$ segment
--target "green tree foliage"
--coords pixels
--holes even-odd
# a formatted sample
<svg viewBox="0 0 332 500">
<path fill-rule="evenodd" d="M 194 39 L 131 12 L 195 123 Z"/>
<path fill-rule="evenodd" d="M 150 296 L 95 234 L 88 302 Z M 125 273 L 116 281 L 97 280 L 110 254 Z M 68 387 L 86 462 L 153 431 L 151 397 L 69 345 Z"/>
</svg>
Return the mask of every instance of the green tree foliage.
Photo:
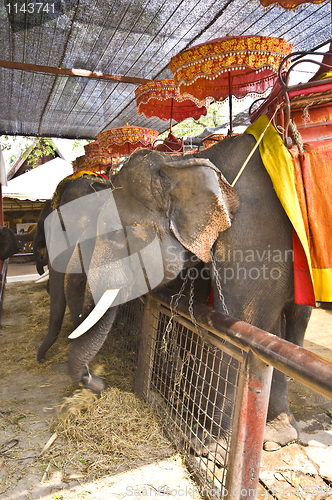
<svg viewBox="0 0 332 500">
<path fill-rule="evenodd" d="M 0 137 L 0 146 L 3 151 L 13 151 L 13 153 L 8 156 L 9 165 L 11 166 L 15 160 L 18 154 L 25 159 L 29 158 L 28 165 L 35 167 L 39 159 L 45 155 L 50 155 L 55 156 L 55 148 L 52 139 L 46 138 L 24 137 L 15 137 L 17 136 L 10 137 L 5 135 Z"/>
<path fill-rule="evenodd" d="M 52 139 L 46 138 L 39 138 L 33 140 L 32 144 L 26 147 L 21 153 L 22 158 L 27 159 L 28 157 L 28 165 L 35 169 L 38 162 L 38 160 L 44 156 L 53 155 L 51 156 L 55 157 L 55 149 L 53 144 Z"/>
</svg>

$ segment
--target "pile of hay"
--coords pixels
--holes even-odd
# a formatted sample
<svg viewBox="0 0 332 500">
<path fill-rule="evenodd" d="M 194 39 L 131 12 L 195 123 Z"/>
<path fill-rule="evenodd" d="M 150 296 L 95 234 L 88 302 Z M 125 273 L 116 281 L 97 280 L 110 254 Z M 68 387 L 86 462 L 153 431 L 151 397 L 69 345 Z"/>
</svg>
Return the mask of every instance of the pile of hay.
<svg viewBox="0 0 332 500">
<path fill-rule="evenodd" d="M 45 283 L 29 282 L 10 283 L 6 285 L 4 304 L 1 321 L 1 355 L 0 374 L 1 378 L 17 371 L 18 366 L 39 373 L 52 374 L 51 368 L 55 365 L 66 363 L 71 342 L 68 338 L 73 329 L 69 311 L 66 311 L 61 331 L 57 340 L 46 354 L 46 358 L 42 363 L 38 363 L 36 358 L 38 349 L 46 335 L 48 324 L 50 302 Z M 101 376 L 108 386 L 117 387 L 127 391 L 132 391 L 134 387 L 137 354 L 136 341 L 135 342 L 135 349 L 131 349 L 122 342 L 121 330 L 113 329 L 101 350 L 91 363 L 92 371 Z M 68 390 L 73 391 L 75 387 L 68 376 Z"/>
<path fill-rule="evenodd" d="M 44 458 L 46 461 L 51 460 L 68 475 L 79 468 L 83 474 L 95 477 L 102 475 L 116 473 L 173 455 L 175 451 L 163 434 L 161 423 L 151 408 L 133 394 L 113 387 L 103 392 L 99 399 L 88 390 L 84 389 L 78 391 L 71 397 L 66 398 L 59 414 L 59 418 L 53 430 L 59 435 L 66 438 L 61 445 L 55 445 Z"/>
<path fill-rule="evenodd" d="M 1 378 L 17 370 L 18 366 L 36 372 L 47 372 L 48 366 L 65 362 L 68 354 L 69 344 L 68 336 L 72 330 L 70 318 L 67 312 L 65 316 L 62 331 L 57 342 L 52 347 L 47 355 L 47 359 L 41 364 L 36 361 L 37 351 L 47 332 L 49 312 L 49 296 L 47 292 L 45 283 L 29 282 L 6 283 L 3 309 L 1 319 L 1 348 L 2 354 L 1 358 L 0 373 Z"/>
<path fill-rule="evenodd" d="M 155 460 L 160 460 L 173 454 L 174 450 L 163 434 L 161 423 L 156 416 L 154 411 L 133 394 L 137 359 L 137 336 L 134 331 L 132 344 L 121 334 L 122 322 L 118 329 L 113 329 L 103 347 L 91 364 L 92 371 L 103 378 L 108 388 L 99 398 L 88 389 L 77 389 L 68 376 L 68 385 L 63 395 L 70 395 L 59 403 L 58 418 L 50 424 L 50 429 L 59 436 L 49 449 L 35 460 L 45 468 L 51 464 L 51 471 L 55 468 L 62 470 L 64 477 L 73 478 L 81 477 L 89 479 L 125 470 Z M 22 368 L 38 375 L 46 374 L 56 381 L 57 373 L 52 370 L 54 365 L 66 363 L 71 341 L 67 339 L 73 328 L 68 311 L 65 316 L 63 327 L 58 339 L 48 352 L 46 361 L 40 364 L 36 359 L 36 353 L 47 331 L 49 308 L 49 297 L 44 283 L 25 282 L 7 284 L 2 319 L 1 337 L 2 361 L 0 369 L 2 379 Z M 21 416 L 25 402 L 21 402 Z"/>
</svg>

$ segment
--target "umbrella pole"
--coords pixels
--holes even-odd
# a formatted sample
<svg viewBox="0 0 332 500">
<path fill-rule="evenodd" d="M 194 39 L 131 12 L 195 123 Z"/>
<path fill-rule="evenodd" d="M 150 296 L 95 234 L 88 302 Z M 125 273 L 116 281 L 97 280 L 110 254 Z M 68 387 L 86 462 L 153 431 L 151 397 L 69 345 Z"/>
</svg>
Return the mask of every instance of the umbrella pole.
<svg viewBox="0 0 332 500">
<path fill-rule="evenodd" d="M 174 99 L 172 96 L 171 105 L 171 109 L 170 124 L 170 133 L 172 133 L 172 123 L 173 107 Z"/>
<path fill-rule="evenodd" d="M 229 70 L 228 75 L 229 93 L 229 118 L 230 124 L 229 135 L 232 136 L 233 130 L 232 110 L 232 82 L 230 72 Z"/>
</svg>

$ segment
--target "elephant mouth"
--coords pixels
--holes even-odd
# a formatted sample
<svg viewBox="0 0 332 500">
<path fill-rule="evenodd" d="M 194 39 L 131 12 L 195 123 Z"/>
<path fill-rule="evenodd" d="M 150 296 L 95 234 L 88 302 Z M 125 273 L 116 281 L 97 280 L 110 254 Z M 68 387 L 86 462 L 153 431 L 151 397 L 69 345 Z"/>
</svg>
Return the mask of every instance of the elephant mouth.
<svg viewBox="0 0 332 500">
<path fill-rule="evenodd" d="M 110 289 L 105 291 L 100 299 L 94 308 L 89 315 L 69 336 L 70 339 L 74 339 L 79 337 L 85 333 L 97 323 L 105 313 L 111 306 L 118 294 L 120 290 L 119 288 L 117 289 Z"/>
</svg>

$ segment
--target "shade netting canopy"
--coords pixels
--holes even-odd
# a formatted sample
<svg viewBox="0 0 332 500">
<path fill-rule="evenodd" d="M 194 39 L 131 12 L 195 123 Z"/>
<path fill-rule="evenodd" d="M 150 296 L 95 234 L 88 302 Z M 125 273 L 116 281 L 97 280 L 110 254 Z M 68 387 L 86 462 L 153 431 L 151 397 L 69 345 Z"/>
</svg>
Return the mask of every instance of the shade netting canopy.
<svg viewBox="0 0 332 500">
<path fill-rule="evenodd" d="M 294 11 L 282 9 L 277 5 L 267 9 L 257 0 L 138 0 L 125 1 L 113 0 L 57 0 L 48 3 L 48 11 L 39 8 L 40 2 L 29 0 L 29 14 L 19 8 L 24 2 L 0 2 L 0 59 L 7 62 L 46 66 L 65 70 L 80 69 L 100 74 L 117 75 L 148 80 L 161 80 L 174 78 L 168 64 L 173 56 L 196 45 L 231 34 L 237 36 L 255 35 L 282 38 L 293 45 L 295 51 L 309 49 L 323 42 L 331 36 L 331 7 L 328 1 L 318 4 L 307 3 L 304 8 Z M 77 76 L 79 72 L 70 76 L 27 71 L 2 67 L 0 62 L 0 134 L 34 135 L 38 136 L 95 139 L 100 132 L 128 124 L 163 132 L 167 127 L 166 122 L 157 117 L 148 118 L 143 114 L 139 115 L 136 104 L 135 90 L 140 83 L 128 83 L 120 78 L 111 80 L 91 79 Z"/>
</svg>

